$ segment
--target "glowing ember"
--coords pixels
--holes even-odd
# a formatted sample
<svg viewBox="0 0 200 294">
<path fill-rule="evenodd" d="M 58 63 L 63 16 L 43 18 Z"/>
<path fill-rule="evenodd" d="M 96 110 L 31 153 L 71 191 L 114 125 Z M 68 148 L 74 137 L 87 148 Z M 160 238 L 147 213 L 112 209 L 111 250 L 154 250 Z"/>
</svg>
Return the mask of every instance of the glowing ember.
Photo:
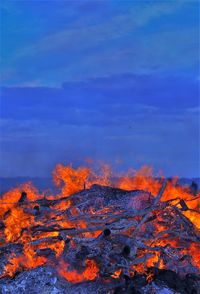
<svg viewBox="0 0 200 294">
<path fill-rule="evenodd" d="M 67 264 L 62 260 L 60 261 L 59 268 L 59 274 L 65 278 L 70 282 L 75 283 L 80 283 L 80 282 L 93 280 L 97 277 L 99 270 L 94 260 L 85 259 L 87 260 L 85 262 L 86 266 L 83 272 L 81 273 L 80 273 L 76 270 L 69 270 L 69 265 Z"/>
</svg>

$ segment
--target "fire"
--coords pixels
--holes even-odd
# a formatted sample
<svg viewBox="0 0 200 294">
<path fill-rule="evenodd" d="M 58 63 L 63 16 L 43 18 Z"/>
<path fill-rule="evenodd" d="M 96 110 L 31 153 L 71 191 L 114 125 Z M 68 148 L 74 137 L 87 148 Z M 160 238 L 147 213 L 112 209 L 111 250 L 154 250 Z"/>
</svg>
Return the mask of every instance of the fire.
<svg viewBox="0 0 200 294">
<path fill-rule="evenodd" d="M 117 279 L 119 278 L 122 272 L 122 271 L 121 267 L 120 269 L 117 269 L 111 276 L 112 278 Z"/>
<path fill-rule="evenodd" d="M 19 256 L 13 255 L 9 258 L 8 263 L 6 266 L 5 273 L 3 276 L 8 276 L 12 277 L 15 273 L 18 270 L 35 268 L 46 263 L 47 259 L 43 257 L 37 257 L 35 256 L 35 252 L 29 246 L 25 246 L 25 249 L 24 247 L 25 252 L 24 254 Z"/>
<path fill-rule="evenodd" d="M 198 267 L 199 269 L 200 267 L 200 244 L 197 244 L 193 242 L 190 245 L 190 250 L 189 248 L 190 253 L 193 258 L 193 261 L 194 265 Z"/>
<path fill-rule="evenodd" d="M 197 211 L 187 211 L 182 213 L 188 218 L 188 220 L 189 218 L 191 222 L 199 229 L 200 229 L 200 221 L 199 212 Z M 198 207 L 198 204 L 197 205 Z"/>
<path fill-rule="evenodd" d="M 58 164 L 53 172 L 53 180 L 57 187 L 61 187 L 61 196 L 67 196 L 77 192 L 85 188 L 90 188 L 94 184 L 109 185 L 126 190 L 142 190 L 150 192 L 153 195 L 157 195 L 162 185 L 164 179 L 163 175 L 158 178 L 153 177 L 153 169 L 147 166 L 143 166 L 140 170 L 136 171 L 132 169 L 128 170 L 125 174 L 121 176 L 112 184 L 112 179 L 113 173 L 111 169 L 108 165 L 102 164 L 100 167 L 100 177 L 94 170 L 85 167 L 81 167 L 74 169 L 71 165 L 65 166 Z M 200 193 L 195 197 L 197 201 L 191 193 L 188 188 L 184 188 L 178 185 L 178 177 L 175 177 L 168 182 L 163 196 L 161 201 L 172 201 L 177 199 L 181 199 L 185 201 L 189 209 L 199 209 L 200 205 Z"/>
<path fill-rule="evenodd" d="M 63 182 L 65 184 L 64 185 L 61 190 L 63 196 L 64 195 L 69 195 L 77 192 L 83 189 L 85 183 L 88 176 L 90 172 L 88 168 L 82 167 L 77 168 L 79 169 L 73 169 L 71 165 L 64 167 L 63 165 L 59 164 L 58 164 L 53 172 L 53 180 L 56 186 L 60 187 Z"/>
<path fill-rule="evenodd" d="M 109 166 L 105 164 L 101 164 L 99 170 L 99 174 L 98 174 L 93 170 L 89 168 L 83 167 L 79 167 L 76 169 L 73 168 L 72 165 L 64 166 L 62 164 L 58 164 L 55 168 L 53 172 L 53 181 L 56 186 L 60 188 L 61 188 L 61 192 L 60 196 L 67 196 L 77 192 L 83 189 L 83 188 L 87 188 L 92 187 L 90 186 L 94 184 L 107 185 L 111 185 L 111 181 L 110 178 L 111 178 L 112 172 Z"/>
<path fill-rule="evenodd" d="M 157 194 L 163 184 L 160 181 L 153 178 L 153 170 L 152 168 L 147 166 L 143 166 L 140 170 L 136 171 L 132 169 L 128 170 L 119 180 L 117 184 L 117 188 L 118 187 L 125 190 L 136 190 L 136 189 L 150 192 L 153 195 L 157 195 Z"/>
<path fill-rule="evenodd" d="M 19 239 L 22 229 L 28 228 L 30 225 L 30 224 L 34 222 L 34 218 L 33 216 L 28 214 L 29 213 L 25 213 L 23 209 L 19 207 L 13 207 L 10 213 L 6 218 L 4 222 L 6 228 L 4 230 L 7 242 L 15 242 L 18 237 Z"/>
<path fill-rule="evenodd" d="M 1 199 L 0 197 L 0 208 L 1 206 L 0 214 L 0 218 L 3 218 L 4 214 L 15 205 L 12 204 L 14 203 L 14 204 L 18 202 L 21 196 L 22 191 L 27 191 L 25 192 L 29 195 L 28 196 L 29 201 L 34 201 L 43 197 L 43 195 L 40 195 L 37 189 L 33 186 L 31 182 L 28 182 L 28 183 L 20 185 L 19 187 L 11 189 L 11 190 L 2 195 Z M 4 204 L 1 205 L 1 202 L 2 203 Z"/>
<path fill-rule="evenodd" d="M 164 268 L 164 264 L 162 258 L 161 260 L 160 255 L 158 251 L 156 252 L 155 253 L 155 254 L 147 260 L 146 265 L 148 267 L 152 267 L 156 265 L 158 267 L 156 268 L 162 269 Z"/>
<path fill-rule="evenodd" d="M 70 282 L 75 283 L 79 283 L 85 281 L 90 281 L 95 279 L 98 275 L 99 270 L 95 261 L 93 260 L 86 259 L 85 264 L 85 268 L 82 273 L 80 273 L 76 270 L 69 270 L 69 265 L 62 260 L 60 261 L 59 268 L 59 274 L 69 281 Z"/>
<path fill-rule="evenodd" d="M 66 166 L 58 164 L 53 172 L 53 181 L 60 191 L 57 195 L 47 195 L 40 193 L 30 182 L 10 190 L 0 198 L 0 237 L 1 245 L 17 244 L 22 247 L 22 251 L 10 253 L 4 272 L 1 277 L 8 276 L 12 277 L 17 271 L 34 268 L 49 263 L 56 267 L 60 275 L 70 282 L 75 283 L 94 280 L 100 275 L 100 267 L 95 258 L 85 258 L 82 262 L 82 267 L 79 271 L 62 257 L 69 243 L 70 243 L 68 250 L 76 250 L 77 243 L 72 232 L 78 231 L 77 237 L 82 240 L 101 239 L 105 227 L 94 228 L 111 213 L 110 222 L 114 220 L 115 215 L 124 211 L 114 210 L 112 205 L 105 206 L 98 198 L 96 206 L 89 205 L 86 210 L 81 210 L 81 205 L 77 206 L 75 202 L 69 195 L 89 188 L 94 184 L 109 186 L 129 191 L 140 190 L 150 193 L 151 201 L 158 194 L 164 181 L 164 177 L 154 177 L 152 168 L 145 166 L 138 171 L 132 169 L 121 175 L 116 177 L 108 165 L 101 165 L 98 172 L 88 167 L 73 168 L 72 165 Z M 177 250 L 177 256 L 181 254 L 190 258 L 193 266 L 200 269 L 200 247 L 192 238 L 190 242 L 184 241 L 179 242 L 182 234 L 184 238 L 184 226 L 180 227 L 176 220 L 176 209 L 185 222 L 192 226 L 197 234 L 200 227 L 199 209 L 200 205 L 200 193 L 193 195 L 189 188 L 178 185 L 178 177 L 167 181 L 166 188 L 160 200 L 166 209 L 165 213 L 158 208 L 152 211 L 149 217 L 153 219 L 153 228 L 148 241 L 144 241 L 144 248 L 136 250 L 136 257 L 139 261 L 132 265 L 129 270 L 132 276 L 134 271 L 145 274 L 147 268 L 155 266 L 160 269 L 170 267 L 163 256 L 174 254 L 170 251 Z M 133 236 L 136 225 L 125 228 L 122 224 L 123 236 Z M 118 267 L 109 275 L 113 278 L 118 279 L 124 270 Z M 176 224 L 179 235 L 173 235 L 173 238 L 169 237 L 171 223 Z M 143 239 L 148 222 L 148 218 L 140 228 L 141 237 Z M 143 217 L 137 216 L 134 220 L 138 224 Z M 170 223 L 165 223 L 165 217 L 170 217 Z M 54 257 L 49 257 L 52 252 Z M 21 198 L 23 193 L 25 200 Z M 128 219 L 132 220 L 131 214 Z M 89 231 L 89 226 L 93 228 Z M 147 279 L 152 279 L 149 275 Z"/>
</svg>

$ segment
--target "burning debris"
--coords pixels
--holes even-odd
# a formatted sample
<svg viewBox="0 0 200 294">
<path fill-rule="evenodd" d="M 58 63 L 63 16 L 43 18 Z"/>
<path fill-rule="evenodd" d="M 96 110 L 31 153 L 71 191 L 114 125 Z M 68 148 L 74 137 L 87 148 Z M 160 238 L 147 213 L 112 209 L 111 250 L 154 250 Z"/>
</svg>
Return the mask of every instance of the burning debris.
<svg viewBox="0 0 200 294">
<path fill-rule="evenodd" d="M 104 166 L 102 176 L 98 178 L 95 173 L 88 169 L 82 168 L 75 170 L 71 167 L 64 167 L 59 165 L 54 172 L 54 180 L 59 185 L 64 182 L 60 193 L 56 196 L 41 194 L 30 184 L 26 184 L 3 195 L 0 204 L 0 287 L 1 293 L 37 293 L 43 291 L 42 293 L 169 293 L 199 293 L 200 286 L 199 271 L 200 267 L 199 204 L 199 195 L 177 185 L 175 181 L 166 181 L 162 179 L 156 179 L 140 172 L 133 176 L 121 177 L 116 184 L 112 185 L 110 170 Z"/>
</svg>

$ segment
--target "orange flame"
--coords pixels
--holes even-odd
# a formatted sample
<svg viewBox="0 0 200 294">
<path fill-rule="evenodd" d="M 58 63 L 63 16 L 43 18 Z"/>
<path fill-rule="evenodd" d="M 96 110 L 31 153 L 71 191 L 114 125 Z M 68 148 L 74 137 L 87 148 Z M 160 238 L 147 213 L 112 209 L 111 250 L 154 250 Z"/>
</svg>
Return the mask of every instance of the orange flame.
<svg viewBox="0 0 200 294">
<path fill-rule="evenodd" d="M 62 260 L 60 261 L 59 270 L 59 274 L 69 281 L 70 282 L 75 283 L 79 283 L 85 281 L 90 281 L 95 279 L 98 275 L 99 269 L 97 266 L 96 262 L 93 260 L 86 259 L 85 263 L 86 265 L 85 270 L 81 273 L 75 270 L 69 270 L 69 265 Z"/>
</svg>

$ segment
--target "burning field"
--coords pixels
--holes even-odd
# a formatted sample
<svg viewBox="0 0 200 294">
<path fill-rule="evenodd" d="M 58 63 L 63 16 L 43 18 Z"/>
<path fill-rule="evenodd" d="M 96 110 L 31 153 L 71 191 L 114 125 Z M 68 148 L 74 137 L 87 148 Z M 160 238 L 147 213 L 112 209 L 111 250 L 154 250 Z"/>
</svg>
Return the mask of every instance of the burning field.
<svg viewBox="0 0 200 294">
<path fill-rule="evenodd" d="M 86 167 L 80 167 L 75 169 L 70 166 L 57 165 L 53 173 L 54 183 L 60 191 L 53 196 L 49 191 L 41 193 L 30 183 L 25 184 L 11 190 L 3 195 L 0 200 L 0 293 L 137 293 L 185 293 L 198 294 L 200 287 L 199 271 L 200 267 L 200 238 L 199 231 L 200 225 L 199 214 L 200 194 L 197 190 L 178 185 L 178 179 L 166 180 L 162 177 L 154 178 L 150 168 L 144 167 L 137 172 L 129 171 L 125 176 L 114 177 L 109 167 L 104 165 L 98 173 Z"/>
</svg>

